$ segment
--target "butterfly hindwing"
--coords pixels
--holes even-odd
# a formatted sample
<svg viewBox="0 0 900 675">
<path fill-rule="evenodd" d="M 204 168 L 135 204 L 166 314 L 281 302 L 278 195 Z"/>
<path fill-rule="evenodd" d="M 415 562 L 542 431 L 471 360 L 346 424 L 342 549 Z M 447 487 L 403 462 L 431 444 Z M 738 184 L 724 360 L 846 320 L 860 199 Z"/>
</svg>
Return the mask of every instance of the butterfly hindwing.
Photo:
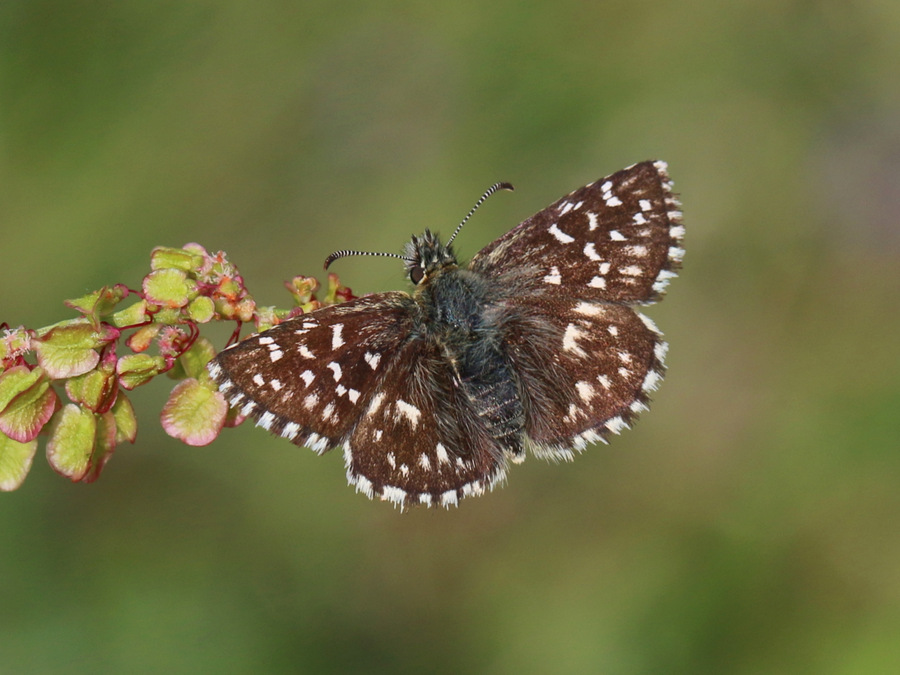
<svg viewBox="0 0 900 675">
<path fill-rule="evenodd" d="M 288 320 L 267 331 L 248 338 L 223 351 L 210 365 L 210 373 L 232 405 L 257 420 L 259 425 L 298 444 L 323 452 L 335 446 L 352 430 L 404 341 L 408 338 L 413 322 L 414 301 L 405 293 L 393 292 L 368 296 L 326 308 Z"/>
<path fill-rule="evenodd" d="M 480 251 L 470 263 L 470 269 L 495 278 L 514 269 L 530 268 L 533 286 L 547 286 L 548 292 L 557 291 L 586 299 L 625 303 L 649 303 L 659 298 L 679 266 L 683 255 L 680 205 L 673 194 L 665 163 L 659 161 L 640 163 L 574 191 L 528 219 Z"/>
<path fill-rule="evenodd" d="M 472 402 L 464 393 L 452 367 L 437 344 L 425 337 L 411 341 L 401 350 L 379 388 L 372 397 L 352 435 L 343 446 L 349 482 L 370 497 L 375 496 L 400 504 L 454 505 L 463 497 L 482 493 L 504 477 L 506 462 L 502 450 L 488 432 Z"/>
<path fill-rule="evenodd" d="M 536 302 L 530 297 L 516 301 L 515 319 L 506 334 L 507 351 L 518 377 L 525 410 L 525 429 L 536 455 L 569 459 L 589 443 L 626 428 L 631 420 L 646 408 L 650 394 L 662 379 L 667 346 L 653 321 L 625 306 L 581 300 L 560 300 L 553 302 Z"/>
</svg>

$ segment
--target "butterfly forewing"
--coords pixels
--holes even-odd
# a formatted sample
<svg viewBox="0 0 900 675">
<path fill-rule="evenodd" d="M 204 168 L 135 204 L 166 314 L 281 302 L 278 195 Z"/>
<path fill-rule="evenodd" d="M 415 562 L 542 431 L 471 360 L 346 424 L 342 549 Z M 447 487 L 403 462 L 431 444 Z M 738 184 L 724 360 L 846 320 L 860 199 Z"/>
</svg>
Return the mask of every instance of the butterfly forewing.
<svg viewBox="0 0 900 675">
<path fill-rule="evenodd" d="M 378 390 L 371 399 L 357 427 L 343 447 L 349 482 L 371 497 L 376 495 L 401 505 L 418 503 L 448 506 L 467 496 L 479 494 L 491 487 L 505 475 L 505 459 L 501 450 L 487 431 L 472 403 L 464 394 L 450 364 L 437 344 L 427 338 L 412 341 L 402 348 Z"/>
<path fill-rule="evenodd" d="M 530 268 L 533 286 L 547 286 L 547 293 L 555 291 L 587 299 L 624 303 L 647 303 L 658 299 L 679 266 L 683 255 L 680 205 L 672 193 L 665 162 L 642 162 L 577 190 L 536 214 L 480 251 L 472 260 L 469 268 L 493 278 L 512 270 Z"/>
<path fill-rule="evenodd" d="M 210 366 L 210 372 L 231 404 L 272 432 L 321 452 L 337 445 L 353 428 L 385 375 L 401 344 L 408 338 L 413 322 L 413 301 L 408 294 L 396 292 L 368 296 L 291 319 L 261 334 L 249 337 L 219 354 Z"/>
</svg>

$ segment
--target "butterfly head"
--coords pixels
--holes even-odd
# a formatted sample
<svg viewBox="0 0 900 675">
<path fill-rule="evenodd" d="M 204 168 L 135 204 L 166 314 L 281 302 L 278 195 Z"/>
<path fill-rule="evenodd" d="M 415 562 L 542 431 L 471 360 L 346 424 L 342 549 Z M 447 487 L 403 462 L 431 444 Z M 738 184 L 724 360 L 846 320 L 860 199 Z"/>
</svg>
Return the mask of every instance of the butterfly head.
<svg viewBox="0 0 900 675">
<path fill-rule="evenodd" d="M 413 236 L 411 241 L 407 243 L 404 257 L 407 274 L 412 283 L 417 285 L 432 278 L 444 269 L 458 266 L 451 245 L 442 243 L 437 235 L 426 229 L 421 236 Z"/>
</svg>

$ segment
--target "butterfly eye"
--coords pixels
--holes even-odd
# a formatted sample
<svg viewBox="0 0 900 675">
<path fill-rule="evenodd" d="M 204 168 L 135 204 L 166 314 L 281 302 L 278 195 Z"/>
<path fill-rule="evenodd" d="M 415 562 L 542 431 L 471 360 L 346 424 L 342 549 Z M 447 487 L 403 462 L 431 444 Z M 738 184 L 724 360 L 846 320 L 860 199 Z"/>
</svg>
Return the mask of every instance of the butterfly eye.
<svg viewBox="0 0 900 675">
<path fill-rule="evenodd" d="M 412 282 L 417 285 L 421 282 L 425 275 L 423 268 L 417 265 L 410 268 L 409 275 Z"/>
</svg>

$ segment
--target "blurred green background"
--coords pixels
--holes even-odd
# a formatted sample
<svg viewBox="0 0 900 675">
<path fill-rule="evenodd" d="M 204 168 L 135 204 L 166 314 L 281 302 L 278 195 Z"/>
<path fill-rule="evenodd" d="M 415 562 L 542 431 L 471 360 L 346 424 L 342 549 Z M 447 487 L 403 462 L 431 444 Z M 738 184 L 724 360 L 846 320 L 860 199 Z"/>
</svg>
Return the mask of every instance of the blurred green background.
<svg viewBox="0 0 900 675">
<path fill-rule="evenodd" d="M 73 485 L 52 473 L 40 452 L 22 489 L 0 497 L 0 673 L 335 673 L 354 672 L 611 673 L 900 673 L 900 4 L 892 0 L 518 2 L 80 2 L 4 0 L 0 10 L 0 321 L 39 327 L 71 315 L 61 301 L 112 282 L 139 284 L 153 246 L 196 242 L 227 251 L 262 304 L 289 304 L 281 283 L 295 274 L 319 274 L 323 258 L 338 247 L 393 251 L 426 226 L 449 232 L 489 183 L 510 180 L 518 190 L 489 200 L 457 242 L 464 257 L 569 190 L 642 159 L 664 158 L 683 200 L 687 232 L 685 269 L 664 303 L 648 310 L 671 342 L 669 377 L 638 427 L 568 465 L 531 460 L 512 470 L 505 488 L 449 511 L 398 512 L 349 490 L 338 452 L 322 458 L 246 426 L 201 449 L 165 437 L 157 422 L 166 382 L 134 392 L 141 426 L 136 446 L 121 448 L 96 485 Z M 339 262 L 334 269 L 358 293 L 405 287 L 398 261 L 356 258 Z"/>
</svg>

